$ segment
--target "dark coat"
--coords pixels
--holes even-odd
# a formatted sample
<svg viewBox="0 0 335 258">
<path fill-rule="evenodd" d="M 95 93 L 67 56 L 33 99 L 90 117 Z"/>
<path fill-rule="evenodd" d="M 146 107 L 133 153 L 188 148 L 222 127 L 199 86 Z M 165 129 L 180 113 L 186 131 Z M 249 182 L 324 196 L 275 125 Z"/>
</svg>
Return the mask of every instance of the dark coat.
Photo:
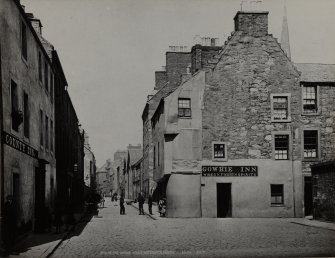
<svg viewBox="0 0 335 258">
<path fill-rule="evenodd" d="M 143 196 L 140 194 L 138 196 L 138 200 L 139 204 L 144 204 L 144 200 L 145 201 Z"/>
</svg>

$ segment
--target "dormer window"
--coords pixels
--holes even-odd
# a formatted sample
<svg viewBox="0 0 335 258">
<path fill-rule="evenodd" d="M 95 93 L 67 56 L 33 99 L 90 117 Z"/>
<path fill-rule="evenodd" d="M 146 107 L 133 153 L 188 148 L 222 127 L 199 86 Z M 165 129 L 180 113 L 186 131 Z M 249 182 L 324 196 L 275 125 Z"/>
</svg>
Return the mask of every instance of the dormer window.
<svg viewBox="0 0 335 258">
<path fill-rule="evenodd" d="M 183 117 L 190 118 L 191 116 L 191 99 L 189 98 L 179 98 L 178 101 L 178 115 L 179 117 Z"/>
</svg>

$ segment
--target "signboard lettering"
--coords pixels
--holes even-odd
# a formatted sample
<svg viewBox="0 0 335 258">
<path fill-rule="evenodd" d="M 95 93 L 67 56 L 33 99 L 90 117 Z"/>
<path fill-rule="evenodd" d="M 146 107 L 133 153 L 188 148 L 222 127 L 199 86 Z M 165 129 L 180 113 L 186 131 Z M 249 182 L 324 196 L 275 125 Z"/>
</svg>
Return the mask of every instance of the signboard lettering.
<svg viewBox="0 0 335 258">
<path fill-rule="evenodd" d="M 256 166 L 202 166 L 202 176 L 205 177 L 237 177 L 254 176 L 258 176 L 258 167 Z"/>
<path fill-rule="evenodd" d="M 4 131 L 2 133 L 2 141 L 7 145 L 17 150 L 30 156 L 34 158 L 38 158 L 38 151 L 20 140 L 14 136 Z"/>
</svg>

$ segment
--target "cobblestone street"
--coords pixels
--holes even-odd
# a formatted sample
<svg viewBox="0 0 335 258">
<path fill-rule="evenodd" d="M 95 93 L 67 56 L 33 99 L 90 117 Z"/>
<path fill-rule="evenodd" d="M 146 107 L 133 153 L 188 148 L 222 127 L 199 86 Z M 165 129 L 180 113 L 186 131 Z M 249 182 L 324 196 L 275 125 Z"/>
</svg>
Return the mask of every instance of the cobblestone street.
<svg viewBox="0 0 335 258">
<path fill-rule="evenodd" d="M 231 256 L 240 257 L 261 256 L 265 257 L 274 256 L 335 256 L 335 236 L 334 231 L 290 223 L 300 219 L 214 219 L 210 218 L 188 219 L 175 219 L 161 218 L 154 220 L 147 216 L 138 216 L 138 210 L 131 206 L 126 205 L 126 215 L 119 215 L 119 207 L 116 203 L 112 203 L 108 200 L 105 208 L 99 210 L 99 215 L 94 217 L 89 221 L 84 221 L 78 224 L 75 230 L 58 248 L 51 257 L 111 257 L 115 256 L 126 257 L 160 257 L 208 257 Z"/>
</svg>

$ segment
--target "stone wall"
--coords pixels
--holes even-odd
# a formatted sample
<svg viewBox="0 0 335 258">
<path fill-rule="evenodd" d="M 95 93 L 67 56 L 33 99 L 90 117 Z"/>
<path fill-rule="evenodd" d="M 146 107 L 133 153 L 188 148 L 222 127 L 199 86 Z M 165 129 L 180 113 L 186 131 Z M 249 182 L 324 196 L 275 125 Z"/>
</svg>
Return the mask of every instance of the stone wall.
<svg viewBox="0 0 335 258">
<path fill-rule="evenodd" d="M 191 66 L 191 73 L 193 74 L 199 70 L 208 66 L 211 65 L 211 62 L 219 52 L 222 48 L 223 47 L 215 46 L 206 46 L 196 45 L 192 47 L 191 54 L 192 65 Z"/>
<path fill-rule="evenodd" d="M 319 105 L 320 113 L 317 115 L 305 115 L 301 116 L 302 129 L 312 128 L 316 128 L 320 130 L 320 149 L 321 151 L 319 159 L 312 161 L 303 161 L 303 173 L 310 174 L 311 170 L 309 166 L 318 163 L 321 161 L 328 161 L 334 159 L 335 155 L 335 104 L 335 86 L 333 85 L 322 84 L 319 86 Z"/>
<path fill-rule="evenodd" d="M 329 221 L 335 221 L 335 162 L 331 162 L 330 164 L 322 164 L 312 167 L 312 174 L 313 196 L 313 213 L 314 219 L 317 219 Z"/>
<path fill-rule="evenodd" d="M 166 71 L 156 71 L 155 74 L 155 85 L 154 89 L 156 90 L 160 90 L 167 82 L 167 76 Z"/>
<path fill-rule="evenodd" d="M 271 132 L 276 131 L 289 131 L 293 136 L 294 140 L 299 138 L 299 134 L 294 134 L 295 130 L 299 128 L 299 119 L 301 107 L 299 78 L 299 74 L 282 50 L 276 40 L 270 35 L 260 37 L 247 35 L 239 32 L 234 34 L 221 53 L 218 63 L 208 78 L 204 95 L 203 126 L 203 159 L 211 159 L 211 141 L 228 141 L 228 159 L 240 159 L 249 158 L 272 159 L 272 139 Z M 291 93 L 290 104 L 291 108 L 291 122 L 282 123 L 276 122 L 271 122 L 271 93 Z M 293 157 L 300 157 L 301 153 L 298 144 L 293 143 Z"/>
<path fill-rule="evenodd" d="M 256 13 L 248 12 L 241 12 L 239 11 L 236 15 L 234 19 L 235 23 L 235 31 L 239 31 L 243 33 L 244 34 L 256 36 L 263 36 L 267 35 L 268 31 L 268 12 L 254 12 Z"/>
</svg>

